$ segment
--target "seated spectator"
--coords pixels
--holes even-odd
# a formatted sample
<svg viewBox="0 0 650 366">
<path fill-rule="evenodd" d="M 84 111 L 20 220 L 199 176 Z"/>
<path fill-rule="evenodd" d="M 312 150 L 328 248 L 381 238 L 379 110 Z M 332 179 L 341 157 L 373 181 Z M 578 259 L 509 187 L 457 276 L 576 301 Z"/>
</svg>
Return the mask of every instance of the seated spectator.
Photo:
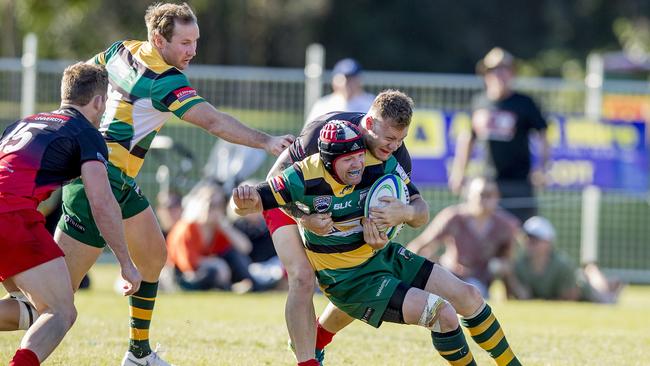
<svg viewBox="0 0 650 366">
<path fill-rule="evenodd" d="M 513 271 L 515 285 L 511 294 L 515 297 L 521 299 L 534 299 L 584 301 L 603 303 L 615 303 L 623 286 L 621 282 L 608 280 L 602 273 L 595 264 L 589 264 L 583 269 L 576 269 L 569 258 L 554 246 L 556 235 L 553 225 L 543 217 L 535 216 L 524 222 L 523 229 L 527 237 L 525 249 L 515 261 Z"/>
<path fill-rule="evenodd" d="M 249 239 L 252 245 L 252 249 L 249 255 L 250 259 L 254 263 L 267 261 L 277 256 L 270 234 L 263 217 L 261 213 L 244 216 L 237 216 L 234 220 L 233 225 Z"/>
<path fill-rule="evenodd" d="M 267 284 L 267 287 L 277 289 L 285 289 L 288 285 L 285 270 L 275 250 L 271 236 L 264 219 L 261 213 L 239 216 L 229 206 L 228 215 L 233 221 L 233 225 L 251 240 L 252 248 L 249 256 L 252 263 L 249 267 L 249 271 L 258 282 Z M 240 183 L 242 184 L 257 185 L 259 182 L 251 180 Z"/>
<path fill-rule="evenodd" d="M 233 226 L 226 216 L 226 199 L 220 186 L 215 184 L 207 184 L 195 190 L 189 198 L 181 218 L 172 228 L 167 237 L 168 255 L 170 263 L 174 265 L 179 274 L 181 288 L 193 290 L 222 289 L 230 289 L 232 280 L 232 290 L 239 292 L 244 292 L 260 289 L 248 270 L 249 260 L 247 256 L 251 249 L 251 243 L 248 238 Z"/>
<path fill-rule="evenodd" d="M 499 195 L 496 184 L 483 178 L 474 178 L 468 186 L 466 202 L 448 207 L 440 212 L 420 235 L 408 244 L 408 248 L 418 254 L 428 258 L 448 269 L 463 280 L 476 286 L 486 299 L 488 296 L 488 290 L 492 282 L 500 273 L 500 269 L 510 262 L 519 229 L 519 222 L 515 217 L 498 207 Z M 444 245 L 444 254 L 438 258 L 439 250 Z"/>
</svg>

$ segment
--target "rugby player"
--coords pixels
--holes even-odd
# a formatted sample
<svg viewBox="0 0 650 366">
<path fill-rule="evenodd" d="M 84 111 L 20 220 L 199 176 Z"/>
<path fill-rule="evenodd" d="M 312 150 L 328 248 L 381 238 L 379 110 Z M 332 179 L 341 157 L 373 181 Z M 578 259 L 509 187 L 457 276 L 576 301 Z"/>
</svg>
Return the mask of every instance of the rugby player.
<svg viewBox="0 0 650 366">
<path fill-rule="evenodd" d="M 314 285 L 315 281 L 313 270 L 306 256 L 295 218 L 305 227 L 316 233 L 328 234 L 333 224 L 330 214 L 314 214 L 308 215 L 290 204 L 282 210 L 276 208 L 264 212 L 265 219 L 271 233 L 276 250 L 288 273 L 289 287 L 285 311 L 285 316 L 293 350 L 299 363 L 304 362 L 315 362 L 314 356 L 321 361 L 324 356 L 324 348 L 332 339 L 335 333 L 354 320 L 330 304 L 317 321 L 315 317 L 313 302 Z M 268 176 L 280 174 L 283 169 L 308 156 L 318 152 L 318 140 L 321 129 L 329 120 L 345 120 L 359 126 L 364 133 L 364 141 L 370 153 L 376 158 L 384 162 L 393 154 L 409 176 L 411 172 L 411 160 L 403 141 L 407 134 L 412 115 L 413 101 L 404 93 L 394 90 L 385 90 L 378 95 L 367 113 L 354 113 L 332 112 L 324 115 L 308 123 L 295 141 L 279 158 Z M 414 228 L 428 223 L 429 208 L 416 190 L 411 196 L 410 205 L 405 205 L 396 200 L 386 199 L 386 208 L 373 210 L 373 215 L 380 226 L 390 227 L 405 222 Z M 289 211 L 290 217 L 284 212 Z"/>
<path fill-rule="evenodd" d="M 197 94 L 182 71 L 187 68 L 196 51 L 199 29 L 195 15 L 187 4 L 156 3 L 148 8 L 145 15 L 148 37 L 147 41 L 130 40 L 117 42 L 93 58 L 91 62 L 106 65 L 109 75 L 108 100 L 100 129 L 109 148 L 108 172 L 112 188 L 120 206 L 130 252 L 143 277 L 140 290 L 129 298 L 130 312 L 130 337 L 129 346 L 121 365 L 169 365 L 150 348 L 149 331 L 158 285 L 158 279 L 167 257 L 165 241 L 149 202 L 142 194 L 135 180 L 151 142 L 167 120 L 173 116 L 203 128 L 210 133 L 231 142 L 262 149 L 277 155 L 294 140 L 290 135 L 275 137 L 247 127 L 231 116 L 216 109 Z M 54 238 L 64 251 L 74 290 L 78 288 L 80 282 L 102 251 L 106 241 L 99 234 L 80 180 L 76 180 L 63 188 L 63 214 Z"/>
<path fill-rule="evenodd" d="M 127 282 L 124 294 L 129 296 L 138 290 L 142 278 L 129 257 L 118 205 L 111 191 L 107 176 L 108 151 L 105 142 L 97 129 L 106 105 L 108 74 L 103 66 L 80 63 L 65 68 L 61 85 L 61 107 L 56 111 L 31 115 L 9 126 L 0 140 L 0 242 L 0 280 L 13 297 L 0 301 L 0 330 L 27 330 L 9 366 L 37 366 L 46 359 L 61 341 L 76 319 L 76 311 L 73 301 L 73 290 L 62 252 L 45 227 L 45 219 L 37 210 L 37 206 L 66 181 L 81 176 L 83 180 L 82 188 L 88 197 L 89 207 L 98 219 L 97 226 L 120 263 L 122 276 Z"/>
<path fill-rule="evenodd" d="M 305 229 L 305 252 L 314 270 L 321 289 L 331 302 L 350 316 L 378 328 L 383 321 L 420 325 L 430 330 L 434 348 L 452 365 L 476 365 L 459 324 L 457 312 L 464 317 L 462 321 L 476 341 L 494 357 L 498 365 L 520 365 L 510 347 L 498 322 L 476 288 L 462 281 L 443 268 L 389 240 L 373 220 L 364 217 L 364 193 L 378 177 L 388 173 L 400 175 L 411 192 L 415 187 L 393 156 L 382 162 L 367 151 L 359 128 L 347 121 L 330 121 L 321 130 L 319 140 L 319 153 L 310 156 L 286 169 L 279 175 L 256 187 L 244 185 L 233 189 L 231 203 L 237 213 L 243 215 L 281 206 L 292 201 L 307 212 L 330 213 L 334 224 L 328 235 L 320 235 Z"/>
</svg>

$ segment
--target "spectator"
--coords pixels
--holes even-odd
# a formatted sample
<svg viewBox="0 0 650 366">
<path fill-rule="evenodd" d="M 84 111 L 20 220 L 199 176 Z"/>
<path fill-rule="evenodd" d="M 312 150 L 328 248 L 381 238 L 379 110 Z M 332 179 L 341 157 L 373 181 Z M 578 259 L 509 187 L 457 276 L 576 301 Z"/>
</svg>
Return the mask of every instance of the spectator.
<svg viewBox="0 0 650 366">
<path fill-rule="evenodd" d="M 533 184 L 540 186 L 545 182 L 543 171 L 547 169 L 549 160 L 549 147 L 546 135 L 547 124 L 538 107 L 530 97 L 512 90 L 511 83 L 514 77 L 514 58 L 510 53 L 498 47 L 492 49 L 477 65 L 477 71 L 484 79 L 485 91 L 474 100 L 473 107 L 471 135 L 465 132 L 458 135 L 456 154 L 449 177 L 449 187 L 455 194 L 460 191 L 473 146 L 477 141 L 484 145 L 484 175 L 493 178 L 496 182 L 502 198 L 501 206 L 506 209 L 523 222 L 536 214 L 536 204 L 534 198 Z M 532 172 L 529 142 L 530 131 L 536 131 L 541 140 L 542 149 L 541 154 L 542 160 L 541 169 Z"/>
<path fill-rule="evenodd" d="M 169 260 L 181 274 L 181 287 L 194 290 L 205 290 L 213 288 L 230 289 L 230 280 L 234 283 L 233 291 L 244 292 L 257 289 L 256 284 L 248 270 L 249 261 L 247 256 L 251 249 L 251 244 L 247 237 L 234 227 L 227 218 L 225 213 L 226 205 L 226 200 L 221 187 L 215 184 L 208 184 L 197 189 L 188 200 L 181 219 L 172 228 L 167 238 Z"/>
<path fill-rule="evenodd" d="M 519 221 L 506 211 L 498 209 L 499 192 L 495 183 L 483 178 L 475 178 L 469 184 L 466 202 L 448 207 L 440 212 L 420 235 L 408 244 L 408 248 L 416 253 L 442 265 L 460 278 L 478 288 L 484 298 L 488 298 L 488 289 L 494 278 L 500 275 L 499 269 L 510 262 L 516 241 L 516 235 L 519 230 Z M 438 260 L 437 255 L 442 244 L 445 248 L 444 254 Z"/>
<path fill-rule="evenodd" d="M 240 216 L 236 214 L 231 206 L 226 207 L 228 217 L 236 228 L 246 236 L 250 240 L 252 248 L 249 254 L 250 259 L 252 263 L 258 263 L 270 260 L 277 256 L 270 233 L 266 225 L 264 218 L 261 214 L 253 214 L 245 216 Z M 241 182 L 240 184 L 256 185 L 262 182 L 252 179 Z"/>
<path fill-rule="evenodd" d="M 232 209 L 228 209 L 228 215 L 233 221 L 233 225 L 240 231 L 247 236 L 252 245 L 252 249 L 249 254 L 249 258 L 252 263 L 249 266 L 249 270 L 252 276 L 261 284 L 266 284 L 265 287 L 277 289 L 286 289 L 288 285 L 287 280 L 286 272 L 275 250 L 271 235 L 266 225 L 263 215 L 259 213 L 243 216 L 236 215 Z M 260 182 L 246 181 L 241 184 L 248 184 L 255 185 Z"/>
<path fill-rule="evenodd" d="M 525 251 L 516 259 L 513 274 L 516 285 L 513 289 L 512 296 L 521 299 L 537 299 L 583 301 L 603 303 L 615 303 L 623 286 L 622 282 L 607 280 L 595 264 L 589 264 L 583 269 L 576 269 L 568 257 L 554 246 L 556 235 L 553 225 L 543 217 L 536 216 L 527 220 L 523 225 L 523 229 L 527 236 Z"/>
<path fill-rule="evenodd" d="M 335 111 L 346 112 L 364 112 L 368 111 L 374 100 L 375 96 L 364 91 L 362 80 L 362 66 L 355 60 L 348 57 L 337 62 L 333 69 L 332 85 L 333 93 L 324 96 L 316 101 L 307 117 L 306 121 L 309 122 L 324 114 Z"/>
</svg>

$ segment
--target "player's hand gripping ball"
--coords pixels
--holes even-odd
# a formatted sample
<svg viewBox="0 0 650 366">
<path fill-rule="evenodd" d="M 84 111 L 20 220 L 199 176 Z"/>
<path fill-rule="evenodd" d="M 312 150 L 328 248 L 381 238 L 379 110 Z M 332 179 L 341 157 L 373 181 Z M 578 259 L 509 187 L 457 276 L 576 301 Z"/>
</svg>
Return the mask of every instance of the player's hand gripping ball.
<svg viewBox="0 0 650 366">
<path fill-rule="evenodd" d="M 399 200 L 405 204 L 409 204 L 410 198 L 406 185 L 402 179 L 398 176 L 393 174 L 388 174 L 381 177 L 372 185 L 367 194 L 364 209 L 364 215 L 371 218 L 370 215 L 370 209 L 383 206 L 384 202 L 380 201 L 380 198 L 385 197 L 393 197 Z M 403 228 L 403 223 L 386 229 L 386 233 L 389 240 L 392 240 L 399 232 Z"/>
</svg>

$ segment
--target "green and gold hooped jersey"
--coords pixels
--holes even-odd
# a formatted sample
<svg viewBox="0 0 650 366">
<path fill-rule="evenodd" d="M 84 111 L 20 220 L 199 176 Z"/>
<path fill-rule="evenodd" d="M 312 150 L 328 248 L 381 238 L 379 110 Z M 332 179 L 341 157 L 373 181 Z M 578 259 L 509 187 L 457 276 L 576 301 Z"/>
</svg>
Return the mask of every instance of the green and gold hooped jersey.
<svg viewBox="0 0 650 366">
<path fill-rule="evenodd" d="M 289 202 L 294 202 L 304 211 L 309 214 L 331 212 L 334 223 L 334 227 L 330 233 L 324 236 L 320 236 L 305 229 L 303 233 L 307 256 L 316 271 L 320 283 L 324 286 L 333 284 L 334 278 L 328 280 L 327 271 L 351 268 L 361 265 L 373 256 L 375 252 L 364 240 L 361 220 L 364 215 L 364 204 L 369 189 L 378 178 L 389 173 L 400 175 L 411 193 L 415 193 L 415 186 L 393 156 L 383 163 L 366 150 L 365 159 L 366 163 L 361 182 L 355 186 L 348 186 L 338 183 L 326 170 L 318 154 L 312 155 L 284 170 L 281 175 L 271 178 L 257 188 L 262 198 L 263 209 L 268 209 L 282 206 Z M 336 278 L 341 279 L 340 273 Z"/>
<path fill-rule="evenodd" d="M 145 155 L 156 134 L 173 114 L 180 118 L 193 106 L 204 101 L 190 85 L 185 75 L 175 67 L 167 64 L 156 49 L 149 42 L 128 40 L 114 43 L 105 51 L 96 55 L 93 59 L 95 63 L 105 65 L 109 75 L 109 85 L 107 106 L 101 122 L 100 131 L 106 140 L 109 150 L 109 163 L 121 171 L 123 179 L 131 181 L 135 178 L 142 166 Z"/>
</svg>

